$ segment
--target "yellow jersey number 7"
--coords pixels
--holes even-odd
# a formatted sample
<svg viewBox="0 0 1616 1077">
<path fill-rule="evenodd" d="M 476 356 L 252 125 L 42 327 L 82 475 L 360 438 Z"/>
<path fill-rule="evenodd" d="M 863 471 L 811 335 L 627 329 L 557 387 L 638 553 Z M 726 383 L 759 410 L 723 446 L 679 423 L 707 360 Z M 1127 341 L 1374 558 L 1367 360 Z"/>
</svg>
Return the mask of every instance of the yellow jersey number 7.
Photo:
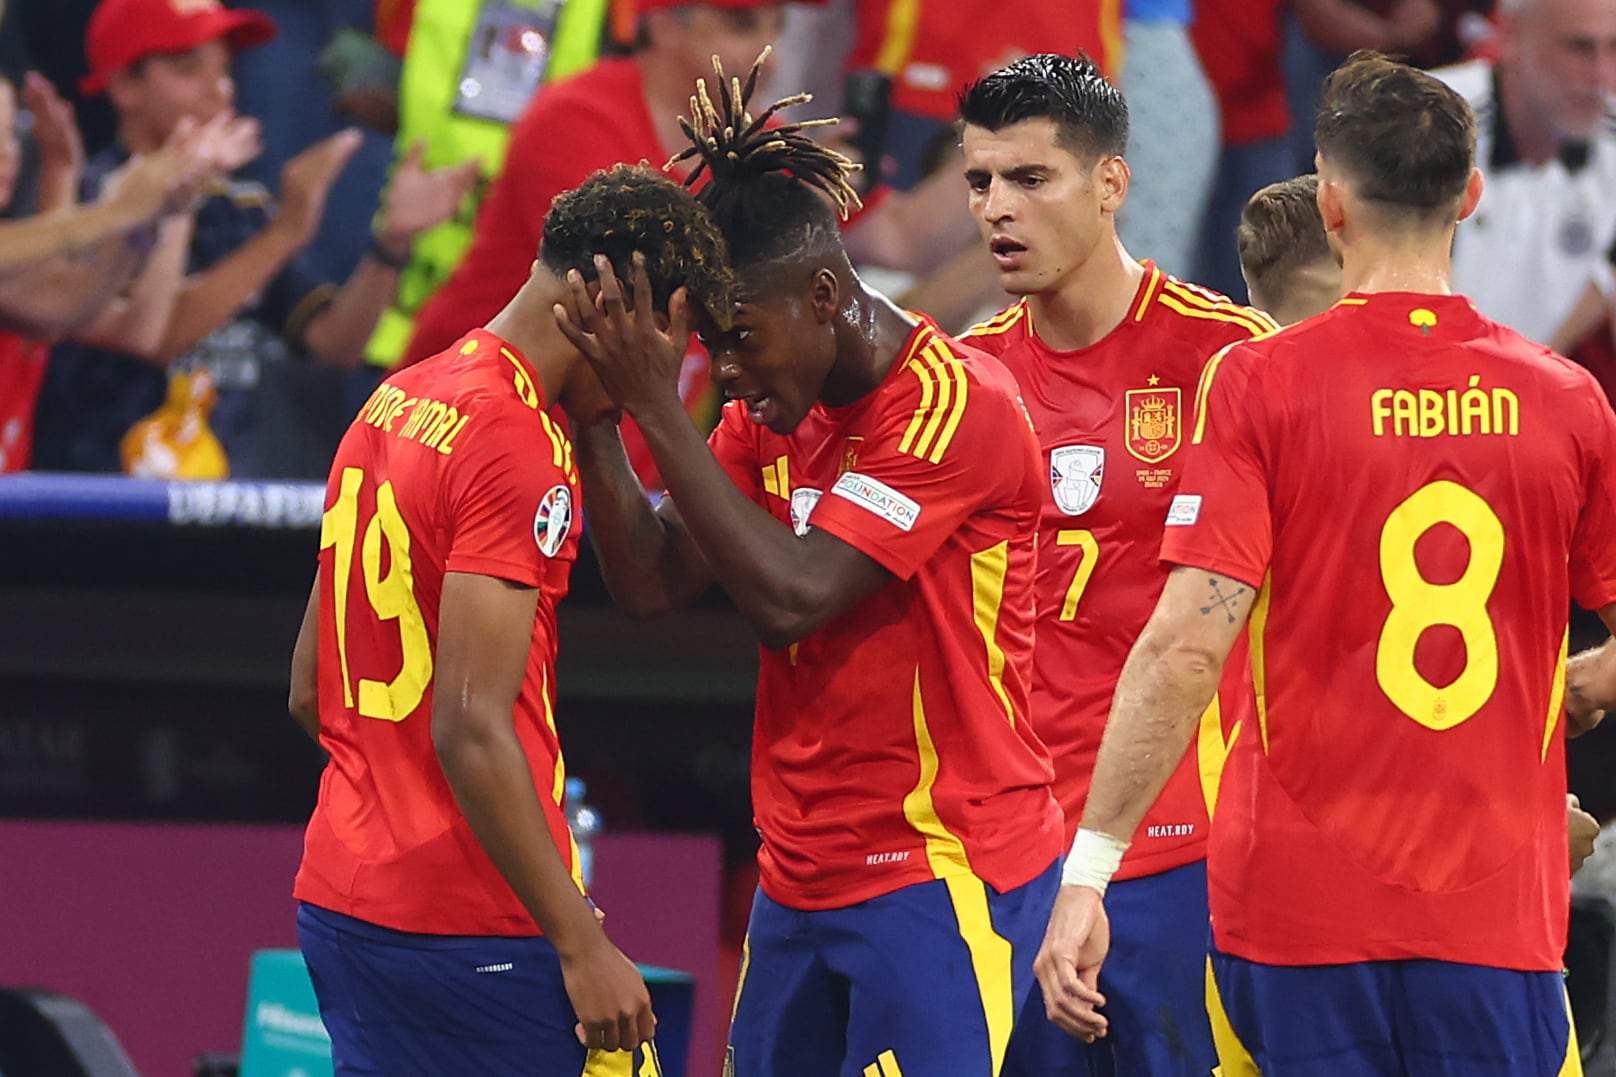
<svg viewBox="0 0 1616 1077">
<path fill-rule="evenodd" d="M 360 493 L 367 479 L 363 469 L 349 466 L 341 473 L 338 498 L 322 517 L 320 549 L 333 549 L 335 627 L 345 706 L 354 708 L 357 687 L 357 709 L 360 716 L 398 722 L 413 713 L 422 701 L 434 670 L 430 641 L 414 591 L 410 552 L 411 536 L 400 514 L 391 482 L 384 482 L 374 489 L 374 509 L 360 537 Z M 379 621 L 397 621 L 403 666 L 388 680 L 359 677 L 356 685 L 350 670 L 347 645 L 350 583 L 357 544 L 369 610 Z M 388 568 L 383 573 L 383 544 Z"/>
<path fill-rule="evenodd" d="M 1059 616 L 1060 621 L 1067 622 L 1075 619 L 1078 606 L 1094 572 L 1099 553 L 1098 543 L 1090 530 L 1058 530 L 1056 537 L 1057 546 L 1078 546 L 1081 555 L 1072 580 L 1066 592 Z"/>
</svg>

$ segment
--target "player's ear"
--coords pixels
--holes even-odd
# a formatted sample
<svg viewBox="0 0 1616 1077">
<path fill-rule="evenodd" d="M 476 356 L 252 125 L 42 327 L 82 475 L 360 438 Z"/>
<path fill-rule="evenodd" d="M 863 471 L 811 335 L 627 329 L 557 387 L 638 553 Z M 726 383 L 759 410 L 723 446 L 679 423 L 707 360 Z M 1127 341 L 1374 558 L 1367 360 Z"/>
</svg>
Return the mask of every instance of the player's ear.
<svg viewBox="0 0 1616 1077">
<path fill-rule="evenodd" d="M 1328 180 L 1321 176 L 1318 189 L 1317 201 L 1326 234 L 1340 232 L 1344 223 L 1344 195 L 1337 181 L 1332 179 Z"/>
<path fill-rule="evenodd" d="M 1102 157 L 1096 166 L 1094 180 L 1099 185 L 1102 210 L 1114 213 L 1118 211 L 1124 203 L 1131 180 L 1131 171 L 1124 158 L 1119 155 Z"/>
<path fill-rule="evenodd" d="M 816 321 L 822 324 L 829 322 L 835 318 L 840 307 L 840 282 L 837 276 L 830 268 L 822 266 L 814 271 L 811 280 L 809 294 L 809 304 Z"/>
<path fill-rule="evenodd" d="M 1473 168 L 1467 181 L 1461 201 L 1457 220 L 1461 221 L 1469 217 L 1476 209 L 1483 194 L 1484 182 L 1480 168 Z"/>
</svg>

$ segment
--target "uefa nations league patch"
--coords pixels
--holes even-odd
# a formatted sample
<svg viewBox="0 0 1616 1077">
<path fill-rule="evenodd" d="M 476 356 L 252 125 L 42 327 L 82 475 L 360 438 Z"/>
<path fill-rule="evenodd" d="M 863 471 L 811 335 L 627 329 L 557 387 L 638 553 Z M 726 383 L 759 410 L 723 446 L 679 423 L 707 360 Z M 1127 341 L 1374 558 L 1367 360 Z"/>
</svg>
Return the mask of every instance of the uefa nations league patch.
<svg viewBox="0 0 1616 1077">
<path fill-rule="evenodd" d="M 547 557 L 555 557 L 568 537 L 572 520 L 572 493 L 566 485 L 555 485 L 541 499 L 534 521 L 534 538 L 541 552 Z"/>
</svg>

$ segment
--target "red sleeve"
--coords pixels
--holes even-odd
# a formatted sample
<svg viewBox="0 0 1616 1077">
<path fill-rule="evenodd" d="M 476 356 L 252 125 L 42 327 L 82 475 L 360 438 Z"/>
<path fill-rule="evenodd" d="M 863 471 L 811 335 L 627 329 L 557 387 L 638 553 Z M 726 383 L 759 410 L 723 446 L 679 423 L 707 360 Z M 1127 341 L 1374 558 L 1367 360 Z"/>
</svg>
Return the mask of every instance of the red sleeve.
<svg viewBox="0 0 1616 1077">
<path fill-rule="evenodd" d="M 715 457 L 738 488 L 755 502 L 761 503 L 763 489 L 757 447 L 757 436 L 740 403 L 732 401 L 723 407 L 719 422 L 709 437 L 708 444 Z"/>
<path fill-rule="evenodd" d="M 1255 367 L 1251 348 L 1235 344 L 1211 357 L 1203 372 L 1196 396 L 1206 401 L 1194 416 L 1195 428 L 1182 465 L 1183 474 L 1165 523 L 1162 558 L 1166 562 L 1206 569 L 1259 588 L 1266 574 L 1272 550 L 1272 525 L 1268 481 L 1260 437 L 1261 394 L 1249 392 Z"/>
<path fill-rule="evenodd" d="M 956 392 L 921 397 L 919 391 L 891 396 L 866 437 L 853 469 L 846 471 L 816 504 L 808 521 L 871 557 L 903 580 L 911 577 L 957 530 L 963 521 L 1020 486 L 1029 458 L 1038 458 L 1030 423 L 1017 401 L 998 386 L 968 379 L 962 364 L 957 364 Z"/>
<path fill-rule="evenodd" d="M 1589 610 L 1598 610 L 1616 601 L 1616 419 L 1591 376 L 1585 376 L 1584 398 L 1593 414 L 1594 433 L 1585 470 L 1584 503 L 1573 534 L 1569 567 L 1572 595 L 1578 604 Z"/>
<path fill-rule="evenodd" d="M 526 414 L 520 423 L 505 418 L 482 430 L 477 438 L 456 445 L 455 463 L 446 476 L 446 489 L 452 532 L 445 570 L 494 576 L 532 587 L 542 586 L 548 561 L 566 547 L 566 540 L 576 525 L 574 494 L 563 471 L 551 461 L 552 443 Z"/>
</svg>

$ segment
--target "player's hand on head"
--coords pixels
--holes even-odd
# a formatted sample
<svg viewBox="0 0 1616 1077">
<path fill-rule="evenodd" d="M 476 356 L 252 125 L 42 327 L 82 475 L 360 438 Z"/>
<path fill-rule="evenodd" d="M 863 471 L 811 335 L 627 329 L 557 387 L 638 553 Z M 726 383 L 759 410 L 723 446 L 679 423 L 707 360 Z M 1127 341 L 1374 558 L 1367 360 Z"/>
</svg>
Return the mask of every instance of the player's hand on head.
<svg viewBox="0 0 1616 1077">
<path fill-rule="evenodd" d="M 1110 935 L 1109 924 L 1099 892 L 1086 886 L 1061 886 L 1046 933 L 1034 963 L 1049 1019 L 1071 1035 L 1090 1043 L 1106 1034 L 1109 1021 L 1097 1010 L 1106 1002 L 1097 985 L 1100 968 L 1109 950 Z"/>
<path fill-rule="evenodd" d="M 652 290 L 643 256 L 635 253 L 632 292 L 626 291 L 606 255 L 595 256 L 599 285 L 593 298 L 580 273 L 568 271 L 566 295 L 554 311 L 559 327 L 591 364 L 608 395 L 631 413 L 660 404 L 679 403 L 678 381 L 691 328 L 691 316 L 682 287 L 671 296 L 666 327 L 654 312 Z"/>
<path fill-rule="evenodd" d="M 560 956 L 564 985 L 578 1019 L 575 1032 L 582 1044 L 592 1050 L 616 1051 L 631 1050 L 654 1037 L 656 1023 L 648 990 L 637 968 L 609 940 L 603 932 L 597 931 L 589 943 L 577 951 Z"/>
</svg>

